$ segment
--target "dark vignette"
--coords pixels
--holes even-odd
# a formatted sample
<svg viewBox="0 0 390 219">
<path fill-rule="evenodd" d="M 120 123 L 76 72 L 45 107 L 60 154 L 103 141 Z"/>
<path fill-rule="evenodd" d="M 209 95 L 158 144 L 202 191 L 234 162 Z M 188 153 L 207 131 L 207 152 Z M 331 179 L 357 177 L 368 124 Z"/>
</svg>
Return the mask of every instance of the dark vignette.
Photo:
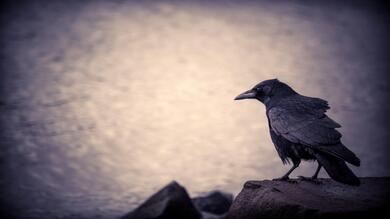
<svg viewBox="0 0 390 219">
<path fill-rule="evenodd" d="M 1 149 L 0 154 L 0 213 L 7 218 L 17 218 L 20 207 L 17 200 L 10 200 L 6 197 L 2 195 L 4 192 L 2 184 L 9 174 L 7 166 L 12 160 L 8 159 L 7 155 L 13 143 L 12 139 L 8 138 L 7 133 L 8 128 L 5 122 L 5 118 L 1 116 L 2 112 L 10 110 L 15 106 L 9 104 L 7 98 L 8 94 L 12 93 L 15 88 L 8 83 L 10 78 L 19 76 L 15 70 L 19 67 L 15 63 L 14 57 L 8 55 L 4 48 L 5 48 L 9 39 L 6 33 L 8 28 L 7 23 L 16 17 L 23 16 L 24 12 L 29 10 L 32 4 L 52 4 L 53 1 L 36 0 L 34 1 L 10 1 L 2 1 L 0 12 L 0 145 Z M 336 10 L 347 7 L 354 8 L 358 8 L 366 10 L 370 13 L 377 14 L 379 18 L 378 23 L 382 23 L 385 29 L 383 39 L 384 44 L 381 54 L 375 54 L 381 58 L 375 62 L 381 65 L 378 72 L 373 72 L 371 77 L 382 76 L 387 79 L 387 86 L 378 88 L 387 94 L 387 98 L 377 103 L 383 106 L 381 113 L 377 115 L 382 122 L 381 126 L 389 128 L 390 120 L 389 116 L 390 110 L 389 100 L 390 88 L 389 84 L 390 74 L 389 52 L 390 46 L 389 42 L 390 36 L 388 29 L 389 19 L 389 9 L 386 1 L 352 1 L 294 1 L 298 4 L 309 5 L 315 7 L 330 7 Z M 235 7 L 233 1 L 224 1 L 220 0 L 214 2 L 216 7 L 224 6 Z M 77 5 L 77 8 L 82 8 L 84 4 L 88 4 L 89 1 L 81 1 L 67 1 L 67 4 Z M 19 36 L 11 40 L 22 41 L 27 38 L 34 37 L 34 32 L 29 35 Z M 240 4 L 250 4 L 254 1 L 240 1 Z M 390 148 L 382 152 L 390 155 Z M 276 1 L 275 4 L 283 4 L 283 1 Z M 390 169 L 390 162 L 386 164 Z M 370 83 L 368 80 L 366 83 Z M 121 2 L 121 0 L 116 1 Z"/>
</svg>

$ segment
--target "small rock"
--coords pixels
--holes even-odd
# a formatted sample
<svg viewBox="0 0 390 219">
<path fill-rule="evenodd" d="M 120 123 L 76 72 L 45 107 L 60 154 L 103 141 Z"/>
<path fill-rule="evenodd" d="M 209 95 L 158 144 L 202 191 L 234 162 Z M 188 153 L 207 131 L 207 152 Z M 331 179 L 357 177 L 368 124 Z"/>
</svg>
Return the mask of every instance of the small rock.
<svg viewBox="0 0 390 219">
<path fill-rule="evenodd" d="M 212 214 L 213 213 L 202 212 L 202 219 L 228 219 L 228 212 L 225 213 L 220 215 Z"/>
<path fill-rule="evenodd" d="M 185 189 L 177 183 L 178 182 L 173 181 L 162 189 L 156 193 L 147 200 L 137 208 L 133 211 L 122 217 L 122 219 L 174 219 L 178 218 L 183 219 L 198 219 L 202 217 L 202 216 L 193 204 L 188 194 Z"/>
<path fill-rule="evenodd" d="M 198 197 L 191 199 L 198 210 L 203 212 L 210 213 L 216 215 L 222 215 L 228 212 L 229 209 L 233 201 L 233 195 L 229 193 L 225 193 L 218 191 L 214 191 L 203 197 Z"/>
</svg>

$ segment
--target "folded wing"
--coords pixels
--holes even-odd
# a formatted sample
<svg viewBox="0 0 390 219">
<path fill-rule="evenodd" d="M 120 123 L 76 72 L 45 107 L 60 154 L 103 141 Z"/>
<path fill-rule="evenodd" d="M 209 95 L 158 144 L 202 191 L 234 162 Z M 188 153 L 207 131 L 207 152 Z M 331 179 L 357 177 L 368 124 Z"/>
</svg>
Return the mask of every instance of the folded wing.
<svg viewBox="0 0 390 219">
<path fill-rule="evenodd" d="M 277 105 L 268 110 L 268 116 L 271 128 L 277 134 L 282 136 L 293 143 L 299 143 L 311 148 L 334 156 L 359 167 L 360 161 L 355 154 L 343 145 L 340 140 L 342 135 L 335 129 L 340 127 L 340 125 L 328 117 L 325 113 L 327 109 L 329 109 L 327 102 L 321 99 L 301 96 L 297 95 L 284 100 L 282 104 Z"/>
</svg>

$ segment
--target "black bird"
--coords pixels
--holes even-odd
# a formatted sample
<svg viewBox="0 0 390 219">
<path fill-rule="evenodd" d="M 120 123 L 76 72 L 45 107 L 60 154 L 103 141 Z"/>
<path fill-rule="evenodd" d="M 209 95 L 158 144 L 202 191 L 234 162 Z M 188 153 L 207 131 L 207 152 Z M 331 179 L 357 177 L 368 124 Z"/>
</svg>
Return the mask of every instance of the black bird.
<svg viewBox="0 0 390 219">
<path fill-rule="evenodd" d="M 360 185 L 360 181 L 348 167 L 345 162 L 347 162 L 356 166 L 360 166 L 360 160 L 355 154 L 343 145 L 340 139 L 342 135 L 335 129 L 341 126 L 325 114 L 329 107 L 328 102 L 322 99 L 304 96 L 299 94 L 286 84 L 276 79 L 272 79 L 263 81 L 251 89 L 237 96 L 234 100 L 249 99 L 257 99 L 265 105 L 269 128 L 272 140 L 281 159 L 284 165 L 292 160 L 293 166 L 285 175 L 277 179 L 284 180 L 288 180 L 291 172 L 299 166 L 301 160 L 317 160 L 318 164 L 318 168 L 312 177 L 300 177 L 309 180 L 316 180 L 319 172 L 322 166 L 331 178 L 339 182 L 351 185 Z"/>
</svg>

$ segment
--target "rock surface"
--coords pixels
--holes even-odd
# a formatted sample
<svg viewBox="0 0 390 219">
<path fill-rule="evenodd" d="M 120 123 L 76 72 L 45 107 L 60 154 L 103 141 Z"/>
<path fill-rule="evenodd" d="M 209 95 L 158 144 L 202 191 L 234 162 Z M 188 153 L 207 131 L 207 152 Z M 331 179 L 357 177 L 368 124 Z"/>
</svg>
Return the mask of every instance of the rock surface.
<svg viewBox="0 0 390 219">
<path fill-rule="evenodd" d="M 383 178 L 361 178 L 361 187 L 349 186 L 335 182 L 330 179 L 320 179 L 318 184 L 311 182 L 300 180 L 294 180 L 289 182 L 283 181 L 272 181 L 268 180 L 260 181 L 249 181 L 245 183 L 244 187 L 234 201 L 229 211 L 229 219 L 236 219 L 285 218 L 291 219 L 296 218 L 372 218 L 377 215 L 382 214 L 381 218 L 388 218 L 389 214 L 385 209 L 389 207 L 390 191 L 390 176 Z"/>
<path fill-rule="evenodd" d="M 227 214 L 233 200 L 232 194 L 215 191 L 209 193 L 208 195 L 191 199 L 184 187 L 180 186 L 177 182 L 174 181 L 169 184 L 153 195 L 137 208 L 131 212 L 122 217 L 122 219 L 197 219 L 226 219 L 228 215 Z"/>
</svg>

